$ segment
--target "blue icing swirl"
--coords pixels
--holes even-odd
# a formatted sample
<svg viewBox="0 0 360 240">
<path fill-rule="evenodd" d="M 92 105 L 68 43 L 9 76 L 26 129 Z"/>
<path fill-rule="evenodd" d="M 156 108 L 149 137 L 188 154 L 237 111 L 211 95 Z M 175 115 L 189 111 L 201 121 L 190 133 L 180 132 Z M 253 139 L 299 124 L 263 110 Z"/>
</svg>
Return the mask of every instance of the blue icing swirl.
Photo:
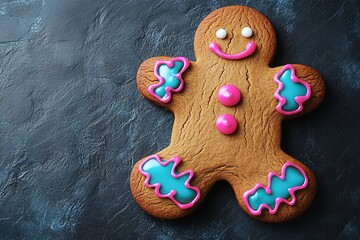
<svg viewBox="0 0 360 240">
<path fill-rule="evenodd" d="M 261 204 L 266 204 L 273 209 L 275 208 L 276 202 L 275 203 L 276 198 L 281 198 L 286 199 L 290 197 L 289 189 L 294 187 L 301 186 L 305 181 L 303 174 L 297 169 L 288 165 L 285 172 L 285 177 L 283 181 L 278 176 L 273 176 L 270 181 L 271 181 L 271 193 L 267 194 L 264 188 L 260 188 L 255 191 L 255 193 L 249 196 L 248 199 L 249 204 L 253 210 L 257 211 Z"/>
<path fill-rule="evenodd" d="M 156 159 L 150 159 L 142 166 L 142 170 L 150 175 L 149 184 L 154 184 L 158 183 L 161 184 L 159 191 L 161 194 L 165 195 L 169 194 L 173 190 L 177 191 L 174 197 L 178 202 L 185 204 L 190 202 L 195 199 L 197 192 L 193 190 L 186 187 L 185 184 L 189 177 L 189 174 L 187 174 L 178 178 L 174 178 L 171 174 L 172 169 L 174 166 L 174 162 L 169 162 L 166 166 L 162 166 Z M 178 174 L 175 170 L 174 173 Z"/>
<path fill-rule="evenodd" d="M 165 64 L 160 65 L 158 69 L 158 74 L 162 77 L 164 78 L 164 83 L 160 86 L 154 89 L 155 94 L 159 96 L 160 98 L 164 98 L 167 94 L 166 93 L 166 87 L 169 87 L 173 89 L 177 89 L 180 85 L 180 80 L 174 75 L 179 74 L 184 65 L 183 62 L 179 61 L 174 61 L 174 66 L 170 68 Z"/>
<path fill-rule="evenodd" d="M 295 100 L 295 97 L 300 96 L 305 96 L 307 92 L 307 90 L 305 86 L 301 83 L 293 82 L 291 79 L 291 69 L 286 69 L 281 75 L 279 79 L 279 81 L 283 83 L 283 89 L 279 92 L 280 96 L 284 97 L 286 99 L 286 103 L 281 108 L 285 111 L 292 111 L 298 109 L 299 105 Z"/>
</svg>

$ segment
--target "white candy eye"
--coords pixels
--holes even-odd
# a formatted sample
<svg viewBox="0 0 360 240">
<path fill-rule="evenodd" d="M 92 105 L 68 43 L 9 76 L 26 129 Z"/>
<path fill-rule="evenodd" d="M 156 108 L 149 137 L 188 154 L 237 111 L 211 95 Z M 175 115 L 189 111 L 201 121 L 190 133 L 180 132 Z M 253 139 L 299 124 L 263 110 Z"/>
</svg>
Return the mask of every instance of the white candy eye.
<svg viewBox="0 0 360 240">
<path fill-rule="evenodd" d="M 218 29 L 216 32 L 216 36 L 220 39 L 224 39 L 227 35 L 226 30 L 224 29 Z"/>
<path fill-rule="evenodd" d="M 251 37 L 253 33 L 252 29 L 249 27 L 244 27 L 241 32 L 242 36 L 246 37 L 247 38 Z"/>
</svg>

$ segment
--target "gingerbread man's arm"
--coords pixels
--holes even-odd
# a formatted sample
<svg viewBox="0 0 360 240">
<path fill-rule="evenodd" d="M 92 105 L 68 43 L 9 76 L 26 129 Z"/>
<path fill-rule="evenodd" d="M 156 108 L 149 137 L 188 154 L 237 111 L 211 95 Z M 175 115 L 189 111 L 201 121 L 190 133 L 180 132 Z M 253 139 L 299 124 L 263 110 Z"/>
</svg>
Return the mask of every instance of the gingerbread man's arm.
<svg viewBox="0 0 360 240">
<path fill-rule="evenodd" d="M 164 56 L 159 56 L 145 60 L 140 66 L 138 70 L 136 80 L 138 88 L 143 97 L 156 104 L 166 109 L 173 111 L 178 104 L 176 95 L 185 93 L 184 85 L 186 84 L 183 78 L 188 68 L 191 64 L 189 60 L 184 57 L 175 57 L 175 58 Z"/>
<path fill-rule="evenodd" d="M 287 64 L 287 65 L 278 67 L 271 69 L 274 82 L 277 84 L 274 96 L 277 100 L 278 104 L 276 108 L 278 112 L 286 116 L 299 115 L 307 113 L 316 108 L 323 100 L 325 92 L 325 85 L 322 77 L 318 71 L 308 66 L 297 64 Z M 297 97 L 295 93 L 300 94 Z M 288 96 L 296 96 L 295 98 Z M 290 107 L 292 103 L 293 108 Z"/>
</svg>

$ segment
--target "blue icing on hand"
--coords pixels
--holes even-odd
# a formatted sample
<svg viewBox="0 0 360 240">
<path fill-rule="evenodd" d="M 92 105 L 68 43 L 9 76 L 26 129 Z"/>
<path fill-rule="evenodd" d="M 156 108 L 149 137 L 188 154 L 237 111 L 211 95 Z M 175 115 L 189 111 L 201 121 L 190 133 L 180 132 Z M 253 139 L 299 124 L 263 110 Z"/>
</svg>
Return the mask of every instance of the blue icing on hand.
<svg viewBox="0 0 360 240">
<path fill-rule="evenodd" d="M 189 185 L 185 183 L 190 177 L 190 172 L 182 176 L 177 175 L 180 174 L 174 170 L 175 175 L 180 176 L 176 179 L 172 174 L 172 169 L 177 166 L 174 166 L 175 162 L 169 160 L 167 165 L 163 166 L 159 163 L 157 159 L 152 158 L 147 160 L 142 167 L 142 170 L 150 175 L 150 179 L 148 183 L 152 185 L 159 183 L 160 184 L 159 193 L 162 195 L 167 195 L 173 190 L 177 191 L 174 196 L 175 200 L 176 200 L 182 204 L 186 204 L 192 202 L 196 198 L 197 192 L 194 190 L 189 188 Z"/>
<path fill-rule="evenodd" d="M 181 83 L 179 79 L 174 75 L 179 74 L 184 65 L 183 62 L 179 61 L 174 61 L 174 66 L 170 68 L 165 64 L 160 65 L 158 69 L 158 74 L 162 77 L 164 78 L 164 83 L 160 86 L 154 89 L 155 94 L 159 96 L 160 98 L 164 98 L 166 95 L 166 87 L 169 87 L 173 89 L 177 89 L 180 85 Z"/>
<path fill-rule="evenodd" d="M 290 197 L 289 189 L 293 188 L 298 187 L 304 184 L 305 178 L 299 170 L 291 166 L 287 166 L 285 173 L 285 177 L 283 181 L 278 176 L 272 176 L 271 180 L 271 194 L 266 193 L 265 188 L 258 188 L 253 195 L 249 195 L 248 200 L 249 204 L 253 210 L 257 211 L 260 207 L 261 204 L 266 204 L 274 210 L 276 203 L 276 199 L 279 198 L 286 199 Z"/>
<path fill-rule="evenodd" d="M 184 85 L 184 81 L 182 75 L 185 71 L 190 65 L 190 61 L 184 57 L 176 57 L 166 61 L 160 60 L 156 61 L 154 68 L 154 75 L 159 82 L 151 85 L 148 88 L 148 92 L 155 98 L 159 101 L 163 103 L 169 103 L 172 98 L 172 92 L 180 92 Z"/>
<path fill-rule="evenodd" d="M 292 81 L 291 76 L 291 69 L 288 69 L 283 72 L 279 78 L 279 81 L 283 83 L 283 88 L 279 93 L 280 96 L 285 98 L 286 99 L 286 103 L 282 106 L 282 109 L 286 111 L 293 111 L 299 108 L 299 104 L 295 101 L 295 97 L 300 96 L 304 96 L 307 94 L 307 90 L 305 86 L 301 83 L 296 82 Z"/>
</svg>

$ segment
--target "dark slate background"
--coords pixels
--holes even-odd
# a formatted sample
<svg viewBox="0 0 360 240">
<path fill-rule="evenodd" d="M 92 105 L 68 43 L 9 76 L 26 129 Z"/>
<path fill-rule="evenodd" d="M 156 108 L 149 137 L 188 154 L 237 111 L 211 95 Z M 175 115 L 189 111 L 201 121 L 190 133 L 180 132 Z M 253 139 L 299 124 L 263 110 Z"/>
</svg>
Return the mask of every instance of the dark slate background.
<svg viewBox="0 0 360 240">
<path fill-rule="evenodd" d="M 289 239 L 360 239 L 360 168 L 359 155 L 360 115 L 359 111 L 360 89 L 359 70 L 360 2 L 355 0 L 343 1 L 214 1 L 184 1 L 72 0 L 0 0 L 0 239 L 7 239 L 155 239 Z M 301 217 L 283 224 L 268 224 L 255 221 L 241 210 L 229 185 L 224 182 L 217 183 L 204 202 L 193 215 L 180 220 L 166 221 L 156 219 L 148 215 L 137 205 L 130 192 L 129 183 L 130 170 L 136 161 L 167 146 L 171 135 L 172 114 L 144 100 L 137 91 L 135 77 L 138 66 L 145 59 L 156 55 L 186 56 L 194 61 L 193 36 L 199 22 L 210 12 L 220 7 L 234 4 L 247 5 L 257 8 L 271 20 L 278 34 L 278 51 L 273 66 L 289 63 L 301 63 L 312 66 L 322 73 L 326 81 L 327 93 L 324 105 L 309 115 L 284 123 L 283 148 L 290 154 L 306 164 L 315 172 L 320 186 L 313 206 Z"/>
</svg>

